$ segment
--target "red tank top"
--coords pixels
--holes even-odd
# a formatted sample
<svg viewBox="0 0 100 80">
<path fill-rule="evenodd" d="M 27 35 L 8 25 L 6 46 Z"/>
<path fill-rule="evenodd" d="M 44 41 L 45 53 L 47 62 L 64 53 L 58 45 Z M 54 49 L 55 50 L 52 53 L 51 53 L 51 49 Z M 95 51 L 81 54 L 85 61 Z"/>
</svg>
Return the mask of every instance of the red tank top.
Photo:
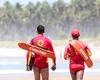
<svg viewBox="0 0 100 80">
<path fill-rule="evenodd" d="M 54 50 L 50 39 L 44 36 L 38 35 L 40 36 L 36 36 L 33 40 L 31 40 L 30 44 L 42 47 L 46 49 L 50 49 L 49 50 L 54 52 Z M 34 66 L 40 68 L 47 68 L 48 66 L 48 61 L 47 57 L 39 56 L 41 55 L 34 54 Z"/>
</svg>

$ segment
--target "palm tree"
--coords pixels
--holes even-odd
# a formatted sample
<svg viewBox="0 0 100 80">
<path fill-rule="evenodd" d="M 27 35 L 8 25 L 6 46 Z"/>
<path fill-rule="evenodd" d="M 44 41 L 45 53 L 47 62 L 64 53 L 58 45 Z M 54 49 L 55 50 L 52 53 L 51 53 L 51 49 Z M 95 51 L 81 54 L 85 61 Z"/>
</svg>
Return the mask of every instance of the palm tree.
<svg viewBox="0 0 100 80">
<path fill-rule="evenodd" d="M 100 15 L 100 0 L 96 0 L 95 2 L 94 0 L 94 3 L 96 7 L 96 14 L 99 19 Z"/>
</svg>

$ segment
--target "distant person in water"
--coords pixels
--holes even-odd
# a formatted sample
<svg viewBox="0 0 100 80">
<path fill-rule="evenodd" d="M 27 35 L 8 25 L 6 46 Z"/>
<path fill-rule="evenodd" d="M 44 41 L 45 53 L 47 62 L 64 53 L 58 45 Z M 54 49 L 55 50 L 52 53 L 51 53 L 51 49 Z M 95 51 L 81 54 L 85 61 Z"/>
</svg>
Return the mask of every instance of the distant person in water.
<svg viewBox="0 0 100 80">
<path fill-rule="evenodd" d="M 48 58 L 46 57 L 41 56 L 37 54 L 34 54 L 34 59 L 33 66 L 34 76 L 35 80 L 40 80 L 41 79 L 40 76 L 42 77 L 42 80 L 49 80 L 49 71 Z M 54 48 L 53 48 L 51 40 L 43 35 L 45 31 L 45 30 L 44 26 L 40 25 L 37 27 L 37 33 L 38 35 L 31 40 L 30 43 L 32 45 L 38 46 L 43 48 L 46 49 L 50 50 L 50 51 L 54 52 Z M 53 66 L 50 68 L 53 70 L 57 69 L 56 68 L 56 58 L 55 56 L 52 60 L 53 62 Z M 28 66 L 28 61 L 29 55 L 31 52 L 32 51 L 28 51 L 27 54 L 27 65 L 26 70 L 29 71 L 30 69 L 29 64 Z"/>
<path fill-rule="evenodd" d="M 83 58 L 82 58 L 76 50 L 69 44 L 67 44 L 67 46 L 65 48 L 64 54 L 64 58 L 65 60 L 69 60 L 70 58 L 70 62 L 69 67 L 72 80 L 83 80 L 84 71 L 85 67 Z M 79 30 L 75 29 L 73 30 L 72 30 L 71 34 L 72 38 L 73 39 L 69 40 L 69 42 L 73 40 L 78 40 L 79 41 L 83 44 L 84 44 L 86 50 L 89 56 L 91 56 L 91 52 L 89 48 L 86 44 L 79 40 L 80 33 Z"/>
</svg>

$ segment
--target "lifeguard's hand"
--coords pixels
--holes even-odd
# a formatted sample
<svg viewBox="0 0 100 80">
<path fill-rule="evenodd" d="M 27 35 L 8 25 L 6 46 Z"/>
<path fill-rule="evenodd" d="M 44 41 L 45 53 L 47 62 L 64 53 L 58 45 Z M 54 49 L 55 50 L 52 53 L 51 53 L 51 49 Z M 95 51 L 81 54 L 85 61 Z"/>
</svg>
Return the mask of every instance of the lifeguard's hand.
<svg viewBox="0 0 100 80">
<path fill-rule="evenodd" d="M 30 71 L 30 67 L 28 66 L 26 66 L 26 71 Z"/>
<path fill-rule="evenodd" d="M 56 70 L 56 65 L 53 65 L 51 68 L 52 71 Z"/>
</svg>

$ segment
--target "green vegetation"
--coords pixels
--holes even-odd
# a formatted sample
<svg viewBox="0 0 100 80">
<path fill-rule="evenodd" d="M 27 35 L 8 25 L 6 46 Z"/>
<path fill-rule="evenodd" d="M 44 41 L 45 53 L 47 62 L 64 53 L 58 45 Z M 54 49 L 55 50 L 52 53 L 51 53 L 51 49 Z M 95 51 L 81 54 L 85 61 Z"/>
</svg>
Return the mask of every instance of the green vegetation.
<svg viewBox="0 0 100 80">
<path fill-rule="evenodd" d="M 68 44 L 68 40 L 53 40 L 53 45 L 55 46 L 59 46 Z"/>
<path fill-rule="evenodd" d="M 20 41 L 11 42 L 13 41 L 1 41 L 0 43 L 0 47 L 15 48 L 19 47 L 18 46 L 18 42 Z M 53 40 L 52 42 L 54 47 L 55 46 L 64 45 L 68 43 L 68 41 L 66 40 Z M 28 43 L 27 40 L 26 42 Z"/>
<path fill-rule="evenodd" d="M 18 48 L 18 42 L 20 41 L 12 41 L 14 42 L 10 41 L 1 41 L 0 43 L 0 47 L 13 48 Z M 96 45 L 96 47 L 100 45 L 100 38 L 93 39 L 87 38 L 82 39 L 84 38 L 81 39 L 81 40 L 89 44 L 92 43 L 95 47 Z M 70 40 L 67 39 L 65 40 L 52 40 L 52 42 L 54 47 L 59 46 L 64 46 L 69 43 L 67 42 Z M 24 41 L 27 42 L 28 44 L 28 41 Z"/>
<path fill-rule="evenodd" d="M 64 1 L 62 0 L 58 0 L 52 4 L 52 6 L 47 2 L 44 0 L 42 3 L 38 2 L 35 4 L 34 4 L 31 2 L 30 2 L 25 6 L 23 6 L 19 3 L 14 4 L 16 5 L 12 5 L 9 1 L 5 2 L 3 7 L 0 7 L 0 41 L 15 41 L 22 40 L 26 41 L 31 39 L 32 38 L 36 35 L 36 27 L 40 24 L 44 25 L 46 29 L 46 33 L 45 31 L 46 36 L 47 36 L 54 40 L 60 40 L 68 38 L 70 38 L 70 33 L 72 29 L 76 28 L 80 30 L 81 34 L 81 38 L 95 38 L 100 37 L 100 0 L 70 0 L 70 3 L 64 3 Z"/>
<path fill-rule="evenodd" d="M 6 41 L 1 41 L 0 43 L 0 47 L 4 47 L 11 48 L 17 48 L 18 46 L 18 42 Z"/>
</svg>

